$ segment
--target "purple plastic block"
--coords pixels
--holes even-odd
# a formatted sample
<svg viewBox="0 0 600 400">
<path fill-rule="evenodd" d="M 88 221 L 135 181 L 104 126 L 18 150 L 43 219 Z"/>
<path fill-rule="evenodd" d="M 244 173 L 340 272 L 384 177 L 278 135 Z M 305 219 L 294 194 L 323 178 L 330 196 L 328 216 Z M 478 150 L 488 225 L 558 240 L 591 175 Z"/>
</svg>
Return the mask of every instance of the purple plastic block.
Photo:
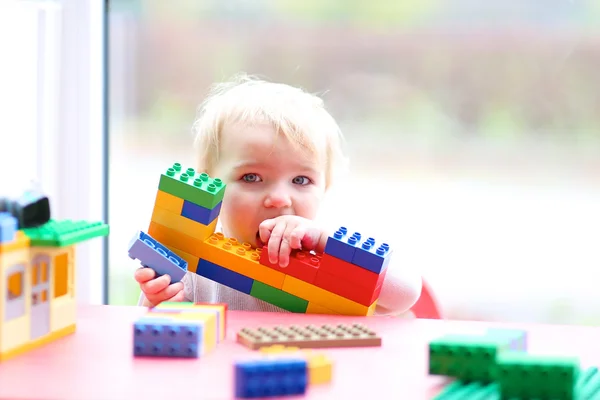
<svg viewBox="0 0 600 400">
<path fill-rule="evenodd" d="M 200 258 L 196 272 L 197 274 L 206 278 L 244 293 L 250 294 L 254 280 L 248 277 L 203 259 Z"/>
<path fill-rule="evenodd" d="M 354 232 L 352 235 L 348 235 L 348 231 L 346 227 L 341 227 L 328 238 L 324 253 L 345 261 L 351 263 L 355 255 L 356 247 L 360 241 L 362 235 L 358 232 Z"/>
<path fill-rule="evenodd" d="M 222 201 L 217 204 L 212 210 L 194 203 L 184 200 L 183 207 L 182 206 L 181 216 L 192 220 L 200 223 L 204 225 L 208 225 L 211 223 L 219 216 L 222 204 Z"/>
<path fill-rule="evenodd" d="M 139 230 L 130 242 L 128 254 L 131 259 L 138 259 L 143 266 L 151 268 L 156 272 L 157 276 L 161 276 L 167 274 L 171 277 L 171 284 L 182 280 L 186 273 L 188 268 L 187 262 L 176 254 L 147 234 Z"/>
</svg>

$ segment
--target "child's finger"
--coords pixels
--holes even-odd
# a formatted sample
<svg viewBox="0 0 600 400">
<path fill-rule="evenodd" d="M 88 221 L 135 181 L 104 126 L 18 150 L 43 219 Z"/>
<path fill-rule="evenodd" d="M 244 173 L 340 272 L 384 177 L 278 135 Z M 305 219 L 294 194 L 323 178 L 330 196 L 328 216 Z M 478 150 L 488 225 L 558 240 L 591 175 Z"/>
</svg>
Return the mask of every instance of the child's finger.
<svg viewBox="0 0 600 400">
<path fill-rule="evenodd" d="M 147 295 L 152 295 L 157 294 L 161 291 L 168 287 L 171 281 L 169 275 L 164 275 L 157 278 L 141 284 L 140 285 L 141 290 Z"/>
<path fill-rule="evenodd" d="M 134 278 L 139 284 L 145 283 L 155 278 L 156 274 L 154 270 L 151 268 L 138 268 L 134 273 Z"/>
<path fill-rule="evenodd" d="M 271 236 L 271 233 L 277 223 L 275 219 L 270 219 L 262 222 L 259 226 L 259 236 L 262 242 L 266 244 L 267 243 L 268 243 Z"/>
<path fill-rule="evenodd" d="M 158 292 L 153 294 L 148 294 L 146 295 L 148 299 L 151 303 L 156 305 L 175 297 L 179 292 L 183 292 L 184 287 L 182 282 L 177 282 L 170 285 Z"/>
<path fill-rule="evenodd" d="M 284 235 L 287 223 L 280 223 L 275 226 L 271 232 L 270 237 L 268 243 L 268 252 L 269 260 L 272 264 L 276 264 L 278 261 L 280 250 L 281 243 Z"/>
<path fill-rule="evenodd" d="M 302 247 L 302 241 L 303 239 L 306 235 L 307 231 L 307 227 L 305 226 L 296 226 L 291 232 L 289 236 L 289 243 L 291 248 L 294 249 L 301 249 Z"/>
<path fill-rule="evenodd" d="M 183 302 L 185 299 L 184 290 L 180 290 L 176 295 L 164 301 L 173 302 Z"/>
</svg>

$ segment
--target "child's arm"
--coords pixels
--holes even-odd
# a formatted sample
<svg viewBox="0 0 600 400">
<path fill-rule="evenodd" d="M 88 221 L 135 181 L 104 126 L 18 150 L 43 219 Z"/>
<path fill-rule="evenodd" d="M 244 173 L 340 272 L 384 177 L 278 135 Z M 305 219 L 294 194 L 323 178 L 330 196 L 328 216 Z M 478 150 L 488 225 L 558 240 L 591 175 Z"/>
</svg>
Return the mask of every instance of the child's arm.
<svg viewBox="0 0 600 400">
<path fill-rule="evenodd" d="M 393 257 L 390 262 L 376 308 L 375 315 L 388 315 L 397 316 L 405 313 L 415 304 L 421 295 L 422 285 L 422 275 L 415 270 L 398 265 L 394 266 Z"/>
</svg>

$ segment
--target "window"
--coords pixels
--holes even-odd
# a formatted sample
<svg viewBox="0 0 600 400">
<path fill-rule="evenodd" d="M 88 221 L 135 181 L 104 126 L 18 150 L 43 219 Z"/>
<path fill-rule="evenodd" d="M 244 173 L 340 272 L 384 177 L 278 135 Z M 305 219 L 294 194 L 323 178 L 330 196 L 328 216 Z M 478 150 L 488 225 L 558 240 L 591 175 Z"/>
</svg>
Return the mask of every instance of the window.
<svg viewBox="0 0 600 400">
<path fill-rule="evenodd" d="M 8 321 L 23 316 L 25 313 L 25 298 L 24 294 L 25 269 L 25 265 L 21 264 L 12 267 L 7 270 L 6 280 L 7 279 L 6 285 L 7 289 L 5 301 L 5 320 Z"/>
<path fill-rule="evenodd" d="M 69 288 L 69 254 L 65 252 L 59 255 L 54 258 L 54 298 L 60 297 L 68 294 Z"/>
</svg>

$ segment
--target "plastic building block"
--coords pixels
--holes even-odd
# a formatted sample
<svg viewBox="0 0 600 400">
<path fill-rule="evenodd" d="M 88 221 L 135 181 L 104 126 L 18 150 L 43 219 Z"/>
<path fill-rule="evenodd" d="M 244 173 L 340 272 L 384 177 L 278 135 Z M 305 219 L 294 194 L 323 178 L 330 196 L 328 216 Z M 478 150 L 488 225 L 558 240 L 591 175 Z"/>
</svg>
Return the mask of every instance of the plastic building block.
<svg viewBox="0 0 600 400">
<path fill-rule="evenodd" d="M 18 222 L 16 218 L 11 214 L 3 211 L 0 215 L 0 243 L 5 243 L 12 242 L 15 238 L 18 226 Z"/>
<path fill-rule="evenodd" d="M 109 232 L 109 226 L 101 222 L 78 221 L 64 220 L 58 221 L 52 220 L 40 227 L 23 229 L 24 233 L 31 239 L 31 246 L 63 247 L 79 243 L 93 238 L 107 236 Z"/>
<path fill-rule="evenodd" d="M 443 375 L 467 381 L 475 381 L 487 383 L 492 381 L 497 355 L 501 352 L 507 350 L 510 345 L 510 340 L 502 337 L 478 335 L 449 335 L 429 342 L 429 373 L 433 375 Z"/>
<path fill-rule="evenodd" d="M 209 225 L 219 216 L 222 204 L 220 201 L 214 208 L 210 209 L 196 204 L 186 200 L 184 200 L 182 209 L 180 215 L 187 218 L 205 225 Z"/>
<path fill-rule="evenodd" d="M 139 230 L 130 242 L 128 254 L 130 258 L 139 260 L 142 266 L 151 268 L 156 271 L 157 277 L 168 274 L 171 278 L 172 283 L 181 281 L 187 272 L 187 262 L 176 254 L 147 234 Z"/>
<path fill-rule="evenodd" d="M 260 264 L 268 267 L 280 272 L 294 277 L 308 283 L 314 283 L 321 263 L 321 255 L 314 254 L 304 251 L 293 251 L 290 255 L 289 265 L 284 268 L 280 267 L 278 263 L 274 264 L 270 263 L 267 250 L 264 248 L 260 255 Z"/>
<path fill-rule="evenodd" d="M 253 279 L 211 262 L 203 259 L 200 259 L 196 273 L 206 278 L 234 289 L 246 294 L 250 294 L 254 281 Z"/>
<path fill-rule="evenodd" d="M 207 225 L 201 223 L 187 218 L 183 216 L 157 206 L 155 206 L 150 220 L 159 224 L 165 227 L 180 231 L 191 237 L 202 241 L 211 236 L 215 232 L 217 221 L 216 219 L 211 223 Z"/>
<path fill-rule="evenodd" d="M 178 197 L 160 190 L 157 190 L 157 194 L 155 198 L 154 206 L 170 211 L 180 216 L 183 208 L 184 200 Z"/>
<path fill-rule="evenodd" d="M 358 245 L 361 239 L 361 233 L 356 232 L 349 236 L 348 231 L 346 227 L 341 227 L 328 238 L 324 252 L 338 258 L 348 262 L 352 262 Z"/>
<path fill-rule="evenodd" d="M 308 306 L 308 301 L 288 293 L 255 280 L 250 291 L 250 295 L 257 298 L 279 307 L 285 310 L 296 313 L 305 313 Z"/>
<path fill-rule="evenodd" d="M 0 198 L 0 212 L 5 211 L 13 215 L 18 220 L 18 229 L 36 227 L 47 223 L 51 218 L 49 198 L 40 192 L 32 189 L 25 192 L 18 198 L 14 199 L 6 198 Z"/>
<path fill-rule="evenodd" d="M 158 189 L 183 199 L 209 209 L 213 209 L 222 201 L 226 185 L 219 179 L 214 179 L 210 177 L 205 173 L 197 173 L 193 168 L 189 168 L 184 171 L 180 163 L 176 163 L 161 176 Z"/>
<path fill-rule="evenodd" d="M 333 275 L 325 271 L 319 271 L 314 282 L 316 286 L 365 306 L 368 307 L 372 305 L 379 297 L 382 287 L 382 285 L 372 290 L 360 286 L 350 282 L 343 277 Z"/>
<path fill-rule="evenodd" d="M 248 348 L 255 350 L 265 346 L 270 346 L 280 344 L 288 346 L 295 346 L 301 348 L 323 348 L 346 347 L 379 347 L 382 343 L 382 339 L 373 331 L 361 324 L 340 324 L 336 325 L 326 325 L 318 326 L 310 325 L 301 327 L 293 325 L 289 326 L 280 326 L 271 328 L 261 327 L 253 329 L 249 328 L 243 328 L 237 335 L 237 341 Z"/>
<path fill-rule="evenodd" d="M 282 357 L 284 358 L 268 358 L 253 360 L 235 362 L 234 367 L 235 385 L 234 390 L 236 398 L 259 398 L 288 396 L 305 394 L 308 384 L 307 361 L 302 358 Z"/>
<path fill-rule="evenodd" d="M 249 243 L 241 243 L 233 238 L 227 238 L 221 233 L 216 233 L 201 244 L 199 255 L 201 259 L 206 260 L 249 278 L 253 280 L 257 280 L 269 286 L 281 289 L 285 278 L 284 272 L 273 269 L 260 264 L 261 253 L 262 249 L 253 249 Z M 204 276 L 199 267 L 197 273 Z"/>
<path fill-rule="evenodd" d="M 200 356 L 200 350 L 202 343 L 202 325 L 187 321 L 174 321 L 168 318 L 161 319 L 157 318 L 146 319 L 138 320 L 134 325 L 134 355 L 139 356 L 172 357 L 181 357 L 196 358 Z"/>
<path fill-rule="evenodd" d="M 377 304 L 377 300 L 370 306 L 366 306 L 331 292 L 288 275 L 286 275 L 282 289 L 285 292 L 289 293 L 306 300 L 326 307 L 337 313 L 344 315 L 367 316 L 372 315 Z"/>
<path fill-rule="evenodd" d="M 297 347 L 280 345 L 273 345 L 260 348 L 259 352 L 270 355 L 279 354 L 289 354 L 303 357 L 307 361 L 309 377 L 309 385 L 317 385 L 331 382 L 333 371 L 333 362 L 324 354 L 315 351 L 311 349 L 301 349 Z"/>
<path fill-rule="evenodd" d="M 389 244 L 385 243 L 377 244 L 374 238 L 367 238 L 357 246 L 352 261 L 352 263 L 378 274 L 388 266 L 392 253 Z"/>
<path fill-rule="evenodd" d="M 227 322 L 227 315 L 228 305 L 225 303 L 203 303 L 181 302 L 163 302 L 151 309 L 152 312 L 165 313 L 173 312 L 174 313 L 188 312 L 193 313 L 212 313 L 216 316 L 217 336 L 217 342 L 224 340 L 226 336 Z"/>
<path fill-rule="evenodd" d="M 0 361 L 5 361 L 74 333 L 76 329 L 77 298 L 75 294 L 76 274 L 75 244 L 99 236 L 106 236 L 109 230 L 107 225 L 100 222 L 46 221 L 49 216 L 49 202 L 46 197 L 32 190 L 15 201 L 2 200 L 2 206 L 9 213 L 3 212 L 0 218 L 0 277 L 0 293 Z M 41 226 L 34 226 L 43 221 L 47 222 Z M 19 226 L 27 227 L 15 230 Z"/>
<path fill-rule="evenodd" d="M 387 268 L 378 274 L 356 265 L 334 257 L 328 254 L 323 254 L 322 256 L 319 270 L 326 272 L 332 275 L 342 277 L 350 283 L 352 283 L 362 287 L 373 292 L 378 287 L 382 285 L 387 272 Z"/>
<path fill-rule="evenodd" d="M 535 356 L 522 352 L 506 352 L 498 356 L 497 363 L 496 380 L 498 384 L 502 398 L 541 398 L 570 400 L 580 398 L 577 392 L 577 382 L 580 371 L 579 359 L 570 357 Z"/>
</svg>

